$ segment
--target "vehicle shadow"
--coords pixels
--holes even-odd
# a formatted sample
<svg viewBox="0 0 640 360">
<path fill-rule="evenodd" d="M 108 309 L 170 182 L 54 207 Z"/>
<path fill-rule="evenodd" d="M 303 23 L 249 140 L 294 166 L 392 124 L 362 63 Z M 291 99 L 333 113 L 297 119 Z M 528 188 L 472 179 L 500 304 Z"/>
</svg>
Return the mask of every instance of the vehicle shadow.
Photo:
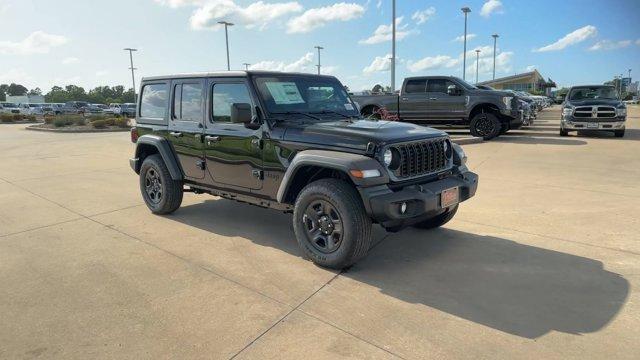
<svg viewBox="0 0 640 360">
<path fill-rule="evenodd" d="M 587 141 L 567 138 L 562 138 L 556 135 L 541 133 L 517 133 L 508 133 L 495 139 L 491 140 L 496 142 L 503 143 L 523 144 L 534 145 L 586 145 Z"/>
<path fill-rule="evenodd" d="M 553 330 L 573 334 L 595 332 L 612 320 L 624 304 L 629 292 L 629 282 L 620 275 L 604 270 L 601 262 L 592 259 L 521 244 L 509 239 L 486 236 L 443 228 L 429 231 L 410 229 L 386 236 L 382 229 L 376 226 L 374 238 L 376 243 L 367 257 L 341 275 L 377 288 L 382 293 L 405 302 L 422 304 L 470 321 L 525 338 L 537 338 Z M 294 237 L 290 215 L 224 200 L 211 199 L 201 203 L 182 207 L 178 212 L 166 218 L 219 235 L 246 238 L 258 245 L 280 249 L 294 256 L 303 256 Z M 246 219 L 251 219 L 251 225 L 247 226 Z"/>
</svg>

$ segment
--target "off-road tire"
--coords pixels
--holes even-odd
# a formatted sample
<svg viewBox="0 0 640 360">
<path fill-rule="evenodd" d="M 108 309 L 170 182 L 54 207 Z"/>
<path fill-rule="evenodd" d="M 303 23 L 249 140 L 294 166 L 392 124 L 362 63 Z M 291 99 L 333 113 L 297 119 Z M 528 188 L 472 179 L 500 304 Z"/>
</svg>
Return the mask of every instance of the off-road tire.
<svg viewBox="0 0 640 360">
<path fill-rule="evenodd" d="M 471 119 L 470 126 L 470 131 L 472 136 L 477 137 L 481 137 L 485 140 L 490 140 L 500 135 L 502 125 L 497 116 L 491 113 L 484 112 L 477 114 Z"/>
<path fill-rule="evenodd" d="M 615 130 L 614 132 L 614 136 L 618 138 L 620 138 L 624 137 L 625 133 L 625 132 L 624 128 L 623 130 Z"/>
<path fill-rule="evenodd" d="M 559 135 L 565 137 L 563 136 L 568 136 L 568 131 L 562 128 L 560 128 Z"/>
<path fill-rule="evenodd" d="M 355 189 L 346 181 L 338 179 L 322 179 L 311 183 L 304 187 L 296 199 L 293 217 L 293 226 L 297 241 L 306 256 L 319 266 L 335 269 L 342 269 L 350 266 L 366 255 L 371 243 L 371 236 L 372 222 L 366 213 L 359 195 Z M 308 228 L 309 219 L 304 216 L 314 202 L 327 202 L 339 215 L 342 228 L 341 238 L 337 249 L 329 253 L 321 251 L 314 246 Z"/>
<path fill-rule="evenodd" d="M 140 173 L 140 189 L 145 203 L 152 213 L 160 215 L 169 214 L 175 211 L 180 207 L 183 197 L 183 186 L 181 181 L 173 180 L 162 158 L 159 154 L 155 154 L 146 157 L 141 166 Z M 151 195 L 147 191 L 147 175 L 156 175 L 159 180 L 160 195 L 157 200 L 152 199 Z"/>
<path fill-rule="evenodd" d="M 458 209 L 458 204 L 455 207 L 448 210 L 441 214 L 423 221 L 412 225 L 417 228 L 424 229 L 431 229 L 436 228 L 442 226 L 451 220 L 456 214 Z"/>
</svg>

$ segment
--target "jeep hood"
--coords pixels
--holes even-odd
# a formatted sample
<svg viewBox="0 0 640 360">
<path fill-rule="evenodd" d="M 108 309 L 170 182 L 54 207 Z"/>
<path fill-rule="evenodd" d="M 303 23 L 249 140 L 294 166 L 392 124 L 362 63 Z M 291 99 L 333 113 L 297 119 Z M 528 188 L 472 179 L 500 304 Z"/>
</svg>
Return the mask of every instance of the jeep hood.
<svg viewBox="0 0 640 360">
<path fill-rule="evenodd" d="M 366 150 L 368 142 L 373 142 L 378 145 L 446 136 L 445 132 L 435 129 L 404 122 L 390 121 L 361 120 L 345 121 L 332 121 L 312 123 L 288 123 L 283 139 L 287 141 L 325 145 L 330 144 L 334 146 L 362 150 Z"/>
</svg>

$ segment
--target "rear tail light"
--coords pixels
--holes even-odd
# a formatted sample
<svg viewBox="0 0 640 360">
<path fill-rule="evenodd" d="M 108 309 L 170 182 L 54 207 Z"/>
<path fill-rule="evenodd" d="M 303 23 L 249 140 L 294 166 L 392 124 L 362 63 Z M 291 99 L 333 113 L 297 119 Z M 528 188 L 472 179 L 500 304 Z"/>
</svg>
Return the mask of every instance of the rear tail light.
<svg viewBox="0 0 640 360">
<path fill-rule="evenodd" d="M 132 143 L 136 143 L 139 137 L 139 136 L 138 132 L 137 127 L 132 127 L 130 132 L 131 138 Z"/>
</svg>

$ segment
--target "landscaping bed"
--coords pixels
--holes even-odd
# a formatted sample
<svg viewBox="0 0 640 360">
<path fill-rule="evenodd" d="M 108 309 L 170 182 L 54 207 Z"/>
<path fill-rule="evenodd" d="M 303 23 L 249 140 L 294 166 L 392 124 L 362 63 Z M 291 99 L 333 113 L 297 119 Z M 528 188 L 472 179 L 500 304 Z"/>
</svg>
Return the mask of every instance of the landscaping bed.
<svg viewBox="0 0 640 360">
<path fill-rule="evenodd" d="M 15 124 L 34 123 L 38 122 L 35 115 L 10 114 L 0 114 L 0 124 Z"/>
<path fill-rule="evenodd" d="M 26 128 L 29 130 L 34 130 L 58 132 L 72 132 L 76 133 L 83 132 L 102 132 L 125 131 L 129 131 L 130 127 L 130 119 L 118 117 L 99 115 L 60 115 L 56 116 L 45 116 L 43 124 L 32 125 Z"/>
</svg>

